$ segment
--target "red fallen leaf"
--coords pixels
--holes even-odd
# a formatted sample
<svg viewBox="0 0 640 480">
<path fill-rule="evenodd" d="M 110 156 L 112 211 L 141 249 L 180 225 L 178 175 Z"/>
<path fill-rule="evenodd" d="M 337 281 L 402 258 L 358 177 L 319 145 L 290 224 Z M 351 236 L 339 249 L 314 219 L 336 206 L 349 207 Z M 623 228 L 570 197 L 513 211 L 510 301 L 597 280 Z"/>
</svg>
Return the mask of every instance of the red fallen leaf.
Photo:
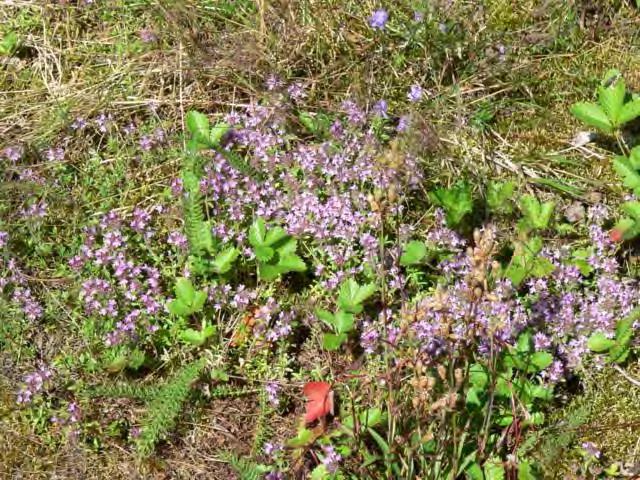
<svg viewBox="0 0 640 480">
<path fill-rule="evenodd" d="M 307 399 L 306 410 L 304 419 L 306 423 L 310 423 L 327 415 L 334 413 L 334 394 L 329 383 L 325 382 L 308 382 L 303 388 L 303 393 Z"/>
<path fill-rule="evenodd" d="M 613 228 L 609 233 L 610 239 L 614 242 L 621 242 L 623 239 L 624 233 L 625 232 L 621 230 L 616 228 Z"/>
</svg>

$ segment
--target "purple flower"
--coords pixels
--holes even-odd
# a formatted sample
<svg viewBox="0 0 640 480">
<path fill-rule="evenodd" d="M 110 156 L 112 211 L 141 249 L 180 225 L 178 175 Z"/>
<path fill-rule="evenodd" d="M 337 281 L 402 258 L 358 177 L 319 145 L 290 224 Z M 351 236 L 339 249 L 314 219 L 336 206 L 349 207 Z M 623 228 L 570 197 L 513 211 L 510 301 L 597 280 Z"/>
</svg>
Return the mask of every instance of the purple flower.
<svg viewBox="0 0 640 480">
<path fill-rule="evenodd" d="M 414 12 L 414 21 L 417 22 L 422 22 L 424 19 L 424 12 L 417 10 L 415 11 Z"/>
<path fill-rule="evenodd" d="M 387 11 L 383 9 L 379 9 L 374 11 L 369 20 L 369 24 L 373 29 L 377 29 L 381 30 L 384 29 L 389 17 L 389 15 Z"/>
<path fill-rule="evenodd" d="M 154 144 L 154 139 L 147 135 L 143 135 L 140 139 L 139 142 L 140 148 L 145 151 L 149 151 L 153 148 Z"/>
<path fill-rule="evenodd" d="M 265 83 L 265 85 L 268 91 L 272 91 L 277 89 L 281 87 L 283 84 L 282 80 L 276 75 L 275 74 L 271 74 L 266 78 Z"/>
<path fill-rule="evenodd" d="M 2 155 L 9 160 L 14 163 L 15 163 L 22 157 L 23 151 L 22 147 L 19 147 L 15 146 L 13 147 L 7 147 L 2 151 Z"/>
<path fill-rule="evenodd" d="M 402 116 L 401 116 L 398 122 L 396 129 L 399 132 L 406 132 L 410 125 L 410 118 L 408 115 L 404 115 Z"/>
<path fill-rule="evenodd" d="M 55 147 L 57 148 L 52 148 L 48 149 L 45 153 L 47 160 L 52 161 L 63 161 L 64 159 L 65 153 L 64 149 L 63 149 L 59 147 Z"/>
<path fill-rule="evenodd" d="M 287 91 L 290 97 L 295 101 L 301 100 L 303 98 L 307 96 L 301 83 L 294 83 L 288 87 Z"/>
<path fill-rule="evenodd" d="M 410 101 L 414 103 L 419 102 L 422 98 L 423 94 L 423 90 L 421 86 L 417 84 L 412 84 L 409 91 L 407 97 Z"/>
<path fill-rule="evenodd" d="M 388 106 L 387 102 L 383 99 L 380 99 L 373 105 L 372 110 L 375 116 L 378 116 L 384 118 L 388 118 L 387 112 Z"/>
<path fill-rule="evenodd" d="M 86 120 L 82 117 L 78 117 L 72 122 L 71 127 L 74 130 L 80 130 L 85 128 L 87 124 Z"/>
<path fill-rule="evenodd" d="M 332 474 L 336 472 L 342 459 L 341 455 L 335 451 L 335 448 L 331 445 L 327 445 L 322 447 L 323 448 L 324 458 L 322 459 L 322 463 L 325 467 L 328 473 Z"/>
<path fill-rule="evenodd" d="M 587 454 L 597 459 L 601 457 L 601 452 L 593 442 L 583 442 L 581 445 L 582 449 L 584 449 Z"/>
<path fill-rule="evenodd" d="M 186 236 L 179 231 L 173 231 L 169 233 L 167 239 L 167 243 L 174 246 L 180 250 L 184 251 L 188 249 L 188 240 Z"/>
<path fill-rule="evenodd" d="M 265 390 L 267 394 L 269 401 L 273 407 L 278 407 L 280 402 L 278 397 L 278 393 L 280 388 L 276 382 L 270 382 L 265 386 Z"/>
<path fill-rule="evenodd" d="M 156 41 L 157 39 L 157 35 L 150 29 L 144 28 L 139 31 L 139 36 L 141 40 L 145 43 L 151 43 Z"/>
<path fill-rule="evenodd" d="M 6 245 L 8 241 L 8 233 L 4 231 L 0 231 L 0 248 L 4 248 Z"/>
</svg>

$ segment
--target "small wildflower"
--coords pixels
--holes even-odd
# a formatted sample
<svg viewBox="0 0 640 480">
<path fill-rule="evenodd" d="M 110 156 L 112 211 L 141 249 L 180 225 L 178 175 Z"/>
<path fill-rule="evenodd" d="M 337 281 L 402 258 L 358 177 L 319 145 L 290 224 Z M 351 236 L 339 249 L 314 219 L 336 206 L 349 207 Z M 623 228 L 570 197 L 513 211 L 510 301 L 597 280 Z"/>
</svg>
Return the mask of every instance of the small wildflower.
<svg viewBox="0 0 640 480">
<path fill-rule="evenodd" d="M 295 101 L 301 100 L 303 98 L 307 96 L 301 83 L 295 83 L 288 87 L 287 91 L 290 97 Z"/>
<path fill-rule="evenodd" d="M 383 9 L 378 9 L 372 14 L 369 20 L 369 24 L 373 29 L 377 29 L 381 30 L 384 29 L 389 17 L 389 15 L 387 11 Z"/>
<path fill-rule="evenodd" d="M 273 407 L 278 407 L 280 402 L 278 397 L 279 387 L 278 383 L 272 382 L 268 382 L 265 388 L 267 393 L 268 399 Z"/>
<path fill-rule="evenodd" d="M 335 451 L 335 448 L 331 445 L 327 445 L 322 447 L 323 448 L 324 458 L 321 460 L 326 469 L 328 473 L 332 474 L 336 472 L 342 459 L 341 455 Z"/>
<path fill-rule="evenodd" d="M 139 36 L 141 40 L 145 43 L 151 43 L 156 41 L 157 39 L 157 35 L 151 30 L 146 28 L 139 30 Z"/>
<path fill-rule="evenodd" d="M 409 91 L 407 97 L 410 101 L 414 103 L 419 102 L 422 98 L 423 94 L 423 90 L 422 87 L 417 84 L 412 84 Z"/>
<path fill-rule="evenodd" d="M 387 112 L 388 108 L 387 102 L 383 99 L 378 100 L 373 106 L 372 110 L 375 116 L 378 116 L 384 118 L 388 118 Z"/>
<path fill-rule="evenodd" d="M 8 239 L 8 232 L 2 231 L 0 231 L 0 248 L 4 248 L 6 246 Z"/>
<path fill-rule="evenodd" d="M 414 21 L 417 22 L 422 22 L 424 19 L 424 12 L 417 10 L 415 11 L 414 12 Z"/>
</svg>

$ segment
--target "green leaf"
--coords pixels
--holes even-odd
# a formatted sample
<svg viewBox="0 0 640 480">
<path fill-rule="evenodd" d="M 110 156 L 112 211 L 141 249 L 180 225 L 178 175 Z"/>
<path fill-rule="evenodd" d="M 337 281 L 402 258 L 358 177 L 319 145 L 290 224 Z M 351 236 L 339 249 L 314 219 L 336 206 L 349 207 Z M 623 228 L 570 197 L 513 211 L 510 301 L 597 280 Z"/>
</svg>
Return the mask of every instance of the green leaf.
<svg viewBox="0 0 640 480">
<path fill-rule="evenodd" d="M 339 349 L 342 344 L 347 340 L 347 334 L 343 333 L 339 334 L 324 333 L 323 336 L 323 347 L 327 350 L 333 351 Z"/>
<path fill-rule="evenodd" d="M 630 216 L 636 221 L 640 221 L 640 202 L 636 201 L 630 201 L 624 203 L 621 207 L 624 213 Z"/>
<path fill-rule="evenodd" d="M 553 361 L 553 357 L 551 353 L 543 351 L 539 351 L 531 355 L 530 362 L 533 367 L 535 367 L 535 372 L 543 370 L 549 366 L 550 366 Z"/>
<path fill-rule="evenodd" d="M 553 399 L 553 388 L 545 387 L 541 385 L 534 385 L 530 390 L 530 395 L 534 398 L 539 399 L 545 401 L 549 401 Z"/>
<path fill-rule="evenodd" d="M 274 257 L 275 253 L 274 249 L 268 246 L 258 245 L 253 247 L 253 252 L 255 255 L 257 260 L 261 262 L 268 262 Z"/>
<path fill-rule="evenodd" d="M 168 304 L 168 308 L 169 312 L 175 315 L 183 317 L 190 315 L 192 311 L 189 305 L 185 304 L 181 299 L 175 299 Z"/>
<path fill-rule="evenodd" d="M 416 264 L 420 262 L 427 254 L 427 248 L 424 242 L 415 240 L 409 242 L 405 247 L 400 259 L 400 265 L 405 266 Z"/>
<path fill-rule="evenodd" d="M 305 428 L 301 428 L 298 432 L 296 437 L 287 441 L 287 446 L 294 448 L 299 448 L 304 447 L 310 444 L 313 439 L 313 432 L 310 430 Z"/>
<path fill-rule="evenodd" d="M 335 319 L 334 324 L 337 334 L 347 333 L 353 330 L 355 320 L 353 314 L 348 313 L 340 310 L 335 314 L 334 319 Z"/>
<path fill-rule="evenodd" d="M 518 475 L 517 480 L 537 480 L 537 476 L 534 473 L 533 469 L 531 465 L 528 461 L 520 461 L 518 465 Z"/>
<path fill-rule="evenodd" d="M 134 349 L 128 357 L 127 366 L 129 368 L 135 370 L 139 369 L 143 365 L 145 361 L 146 357 L 145 353 L 139 349 Z"/>
<path fill-rule="evenodd" d="M 484 474 L 480 465 L 474 462 L 465 470 L 466 477 L 470 480 L 485 480 Z"/>
<path fill-rule="evenodd" d="M 487 385 L 489 381 L 489 376 L 487 371 L 485 367 L 481 364 L 475 363 L 470 366 L 469 371 L 469 381 L 471 385 L 480 390 L 484 390 Z"/>
<path fill-rule="evenodd" d="M 483 391 L 473 387 L 468 389 L 466 397 L 466 406 L 473 408 L 481 408 L 484 403 L 481 398 Z"/>
<path fill-rule="evenodd" d="M 600 105 L 614 126 L 618 125 L 618 119 L 623 106 L 626 90 L 626 86 L 624 80 L 619 76 L 616 81 L 610 86 L 604 86 L 602 85 L 598 87 L 598 100 Z"/>
<path fill-rule="evenodd" d="M 504 182 L 495 182 L 493 181 L 489 183 L 487 190 L 486 199 L 488 209 L 493 212 L 508 214 L 512 211 L 511 202 L 516 185 L 515 183 L 510 181 Z"/>
<path fill-rule="evenodd" d="M 627 158 L 622 156 L 616 156 L 613 161 L 613 165 L 616 172 L 623 180 L 623 185 L 629 188 L 634 189 L 640 187 L 640 175 L 636 169 L 631 165 L 631 161 Z"/>
<path fill-rule="evenodd" d="M 324 464 L 318 464 L 312 471 L 310 476 L 311 480 L 327 480 L 332 477 L 331 476 L 326 467 Z"/>
<path fill-rule="evenodd" d="M 185 120 L 188 131 L 191 133 L 193 138 L 198 141 L 203 143 L 207 141 L 209 136 L 209 121 L 206 115 L 200 112 L 193 110 L 187 112 Z"/>
<path fill-rule="evenodd" d="M 226 249 L 221 252 L 214 258 L 213 263 L 214 271 L 219 274 L 223 274 L 228 272 L 231 268 L 233 263 L 239 255 L 239 251 L 236 247 L 231 247 Z"/>
<path fill-rule="evenodd" d="M 214 147 L 219 145 L 220 141 L 225 134 L 230 130 L 231 126 L 224 122 L 220 122 L 212 127 L 209 133 L 209 144 Z"/>
<path fill-rule="evenodd" d="M 372 283 L 361 286 L 353 279 L 351 278 L 341 284 L 338 300 L 339 307 L 351 313 L 360 313 L 363 309 L 361 304 L 368 298 L 376 292 L 376 285 Z"/>
<path fill-rule="evenodd" d="M 505 472 L 504 467 L 500 459 L 495 457 L 489 459 L 485 464 L 483 470 L 484 470 L 485 480 L 504 480 L 505 476 Z"/>
<path fill-rule="evenodd" d="M 277 245 L 274 245 L 277 249 L 278 254 L 282 257 L 282 256 L 286 256 L 290 254 L 294 254 L 296 252 L 297 244 L 297 240 L 292 237 L 286 237 L 278 242 L 277 241 Z"/>
<path fill-rule="evenodd" d="M 434 204 L 442 207 L 445 212 L 447 224 L 451 227 L 457 226 L 467 214 L 472 212 L 473 208 L 473 201 L 470 186 L 465 182 L 459 182 L 450 188 L 439 188 L 432 192 L 429 192 L 429 197 Z"/>
<path fill-rule="evenodd" d="M 548 226 L 555 207 L 555 202 L 546 202 L 541 204 L 533 195 L 524 195 L 520 202 L 520 207 L 523 213 L 525 222 L 530 228 L 537 229 L 546 229 Z"/>
<path fill-rule="evenodd" d="M 633 326 L 636 321 L 640 318 L 640 308 L 633 311 L 623 319 L 619 320 L 616 324 L 615 332 L 616 336 L 616 341 L 621 344 L 630 344 L 633 334 Z"/>
<path fill-rule="evenodd" d="M 266 233 L 266 225 L 264 219 L 258 217 L 253 223 L 250 228 L 248 237 L 249 241 L 252 246 L 259 246 L 264 244 L 265 237 Z"/>
<path fill-rule="evenodd" d="M 195 346 L 199 346 L 203 345 L 206 340 L 203 334 L 199 331 L 192 329 L 188 329 L 181 332 L 179 338 L 185 342 Z"/>
<path fill-rule="evenodd" d="M 588 340 L 587 345 L 588 348 L 593 351 L 599 353 L 607 351 L 611 348 L 616 344 L 615 340 L 607 338 L 603 332 L 597 332 L 592 334 Z"/>
<path fill-rule="evenodd" d="M 531 333 L 527 331 L 520 334 L 517 339 L 516 348 L 516 352 L 521 355 L 525 355 L 531 352 L 533 343 Z"/>
<path fill-rule="evenodd" d="M 192 308 L 192 312 L 197 312 L 202 310 L 207 299 L 207 293 L 205 290 L 201 290 L 196 292 L 191 306 Z"/>
<path fill-rule="evenodd" d="M 630 150 L 629 157 L 628 157 L 631 165 L 634 169 L 639 170 L 640 170 L 640 146 L 637 146 Z"/>
<path fill-rule="evenodd" d="M 318 318 L 330 326 L 333 327 L 335 323 L 334 315 L 330 312 L 326 310 L 320 309 L 316 309 L 315 313 Z"/>
<path fill-rule="evenodd" d="M 628 102 L 623 106 L 618 117 L 618 124 L 622 125 L 635 119 L 640 116 L 640 99 L 636 99 Z"/>
<path fill-rule="evenodd" d="M 12 54 L 16 48 L 18 42 L 18 38 L 15 32 L 7 32 L 0 43 L 0 55 L 8 56 Z"/>
<path fill-rule="evenodd" d="M 623 363 L 627 358 L 630 352 L 630 349 L 628 345 L 624 345 L 622 344 L 616 343 L 609 351 L 608 361 L 612 363 Z"/>
<path fill-rule="evenodd" d="M 176 297 L 181 300 L 187 305 L 191 305 L 194 299 L 196 291 L 195 290 L 192 283 L 189 279 L 184 277 L 180 277 L 176 282 L 175 289 Z"/>
<path fill-rule="evenodd" d="M 277 265 L 273 265 L 265 263 L 260 263 L 258 268 L 260 278 L 266 281 L 271 281 L 277 278 L 283 273 L 281 268 Z"/>
<path fill-rule="evenodd" d="M 292 271 L 299 272 L 304 272 L 307 268 L 305 263 L 298 255 L 294 254 L 288 254 L 280 257 L 277 266 L 281 269 L 282 273 L 287 273 Z"/>
<path fill-rule="evenodd" d="M 580 102 L 573 105 L 570 110 L 573 115 L 583 122 L 591 126 L 595 127 L 608 134 L 613 133 L 613 125 L 602 108 L 596 104 L 588 102 Z"/>
<path fill-rule="evenodd" d="M 120 355 L 110 362 L 103 368 L 110 373 L 117 373 L 122 371 L 127 365 L 128 359 L 126 355 Z"/>
<path fill-rule="evenodd" d="M 264 242 L 265 245 L 272 246 L 276 243 L 288 237 L 288 235 L 282 227 L 276 226 L 269 230 L 266 234 Z"/>
</svg>

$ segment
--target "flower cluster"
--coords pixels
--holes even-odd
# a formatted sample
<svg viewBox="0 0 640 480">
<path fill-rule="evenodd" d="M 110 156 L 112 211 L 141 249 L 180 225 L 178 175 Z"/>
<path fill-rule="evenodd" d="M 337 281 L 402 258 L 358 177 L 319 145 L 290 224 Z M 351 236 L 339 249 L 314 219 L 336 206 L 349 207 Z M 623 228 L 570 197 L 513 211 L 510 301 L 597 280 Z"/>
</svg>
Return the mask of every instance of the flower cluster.
<svg viewBox="0 0 640 480">
<path fill-rule="evenodd" d="M 17 394 L 17 403 L 28 403 L 32 401 L 34 396 L 43 390 L 48 380 L 50 380 L 53 375 L 52 370 L 44 366 L 24 377 L 24 385 Z"/>
</svg>

